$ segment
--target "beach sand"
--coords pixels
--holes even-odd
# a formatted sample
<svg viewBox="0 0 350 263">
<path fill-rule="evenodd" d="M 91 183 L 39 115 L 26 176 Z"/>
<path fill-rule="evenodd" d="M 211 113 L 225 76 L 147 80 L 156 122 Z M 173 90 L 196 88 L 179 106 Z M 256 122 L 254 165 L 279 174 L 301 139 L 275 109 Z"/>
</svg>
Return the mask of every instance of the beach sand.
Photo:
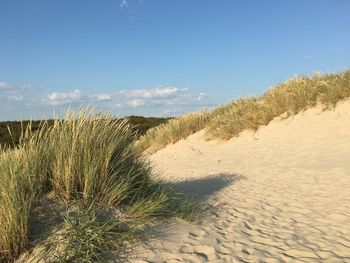
<svg viewBox="0 0 350 263">
<path fill-rule="evenodd" d="M 151 246 L 138 249 L 134 262 L 350 262 L 350 100 L 339 102 L 335 109 L 325 110 L 320 107 L 310 109 L 298 114 L 284 119 L 279 117 L 266 126 L 259 128 L 257 132 L 246 131 L 226 142 L 205 140 L 203 131 L 190 136 L 153 154 L 150 158 L 155 170 L 166 181 L 182 192 L 194 194 L 211 206 L 209 217 L 200 225 L 180 221 L 160 228 L 158 234 L 151 242 Z"/>
</svg>

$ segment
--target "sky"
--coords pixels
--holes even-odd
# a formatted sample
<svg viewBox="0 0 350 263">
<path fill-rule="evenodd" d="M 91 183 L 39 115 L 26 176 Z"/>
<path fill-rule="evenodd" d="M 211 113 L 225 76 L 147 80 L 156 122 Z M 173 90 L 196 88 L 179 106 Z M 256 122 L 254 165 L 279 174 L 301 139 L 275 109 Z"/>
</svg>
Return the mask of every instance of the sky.
<svg viewBox="0 0 350 263">
<path fill-rule="evenodd" d="M 181 0 L 0 0 L 0 120 L 40 119 L 52 117 L 54 112 L 63 115 L 68 108 L 89 105 L 100 111 L 107 111 L 119 116 L 132 115 L 155 116 L 174 116 L 204 108 L 210 108 L 240 97 L 262 94 L 266 89 L 297 75 L 311 74 L 315 71 L 328 72 L 340 71 L 350 67 L 350 0 L 342 0 Z"/>
</svg>

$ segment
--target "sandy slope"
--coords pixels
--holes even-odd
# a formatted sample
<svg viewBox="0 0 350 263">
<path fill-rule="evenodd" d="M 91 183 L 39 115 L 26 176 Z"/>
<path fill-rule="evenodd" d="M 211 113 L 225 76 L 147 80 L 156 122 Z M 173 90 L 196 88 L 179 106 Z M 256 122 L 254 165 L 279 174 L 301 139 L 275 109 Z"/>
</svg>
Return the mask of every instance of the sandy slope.
<svg viewBox="0 0 350 263">
<path fill-rule="evenodd" d="M 140 250 L 136 262 L 320 262 L 350 262 L 350 100 L 338 104 L 335 110 L 322 111 L 318 108 L 311 109 L 285 120 L 277 119 L 265 127 L 260 128 L 256 133 L 247 131 L 225 143 L 215 141 L 205 142 L 201 132 L 164 149 L 151 156 L 151 160 L 156 170 L 166 179 L 185 192 L 194 193 L 205 199 L 212 205 L 212 220 L 200 226 L 183 223 L 177 223 L 164 230 L 159 232 L 159 237 L 153 241 L 154 250 L 148 249 Z"/>
</svg>

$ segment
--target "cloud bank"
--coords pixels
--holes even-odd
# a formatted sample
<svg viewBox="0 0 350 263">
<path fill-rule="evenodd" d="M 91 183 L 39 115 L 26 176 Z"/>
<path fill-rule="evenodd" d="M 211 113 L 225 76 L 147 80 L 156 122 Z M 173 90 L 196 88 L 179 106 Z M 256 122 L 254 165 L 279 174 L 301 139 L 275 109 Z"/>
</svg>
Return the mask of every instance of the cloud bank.
<svg viewBox="0 0 350 263">
<path fill-rule="evenodd" d="M 186 87 L 165 86 L 161 86 L 145 89 L 118 90 L 111 92 L 94 92 L 81 89 L 74 89 L 67 91 L 52 91 L 50 92 L 43 88 L 35 88 L 30 85 L 17 86 L 4 82 L 0 81 L 0 110 L 5 113 L 11 111 L 20 115 L 23 111 L 29 116 L 30 112 L 34 110 L 39 114 L 41 112 L 48 113 L 54 109 L 58 109 L 62 112 L 70 107 L 78 107 L 82 105 L 90 105 L 102 110 L 107 110 L 124 115 L 134 114 L 143 115 L 166 116 L 184 112 L 190 107 L 200 106 L 206 101 L 207 95 L 204 93 L 192 93 L 190 89 Z M 1 116 L 2 121 L 10 117 Z"/>
</svg>

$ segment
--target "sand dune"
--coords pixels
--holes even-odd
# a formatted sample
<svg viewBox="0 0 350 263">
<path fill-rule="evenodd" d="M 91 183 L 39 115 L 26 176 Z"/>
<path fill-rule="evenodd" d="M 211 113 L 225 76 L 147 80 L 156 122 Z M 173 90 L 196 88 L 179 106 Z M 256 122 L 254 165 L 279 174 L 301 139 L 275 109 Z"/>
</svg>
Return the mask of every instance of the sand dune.
<svg viewBox="0 0 350 263">
<path fill-rule="evenodd" d="M 152 155 L 151 161 L 155 169 L 166 180 L 182 191 L 195 194 L 208 202 L 212 207 L 210 218 L 203 224 L 199 226 L 181 222 L 177 222 L 162 230 L 152 243 L 153 248 L 141 248 L 134 262 L 350 262 L 350 100 L 338 104 L 335 110 L 325 110 L 314 108 L 286 119 L 280 117 L 256 132 L 247 131 L 227 142 L 205 141 L 203 131 L 193 135 Z"/>
</svg>

